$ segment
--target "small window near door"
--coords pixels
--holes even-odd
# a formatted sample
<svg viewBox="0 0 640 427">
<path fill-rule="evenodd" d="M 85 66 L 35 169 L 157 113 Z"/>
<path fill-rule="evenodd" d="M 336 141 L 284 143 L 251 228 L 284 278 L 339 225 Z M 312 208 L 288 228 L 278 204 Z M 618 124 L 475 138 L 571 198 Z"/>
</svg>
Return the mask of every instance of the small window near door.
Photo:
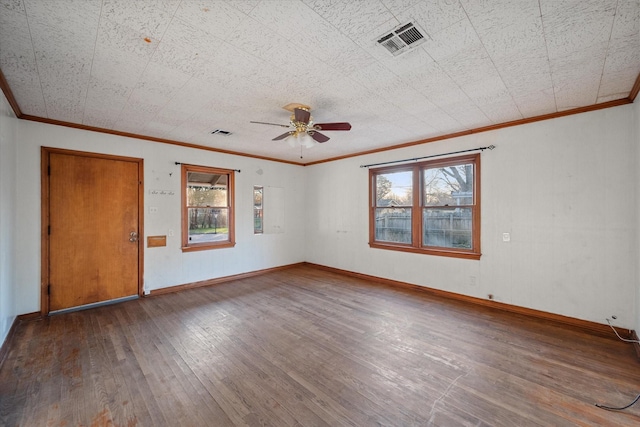
<svg viewBox="0 0 640 427">
<path fill-rule="evenodd" d="M 254 234 L 263 234 L 263 186 L 254 186 L 253 191 L 253 206 L 254 228 Z"/>
<path fill-rule="evenodd" d="M 182 192 L 183 211 L 182 228 L 182 251 L 203 250 L 235 246 L 234 233 L 234 172 L 231 170 L 189 165 L 182 165 L 182 177 L 183 181 Z"/>
</svg>

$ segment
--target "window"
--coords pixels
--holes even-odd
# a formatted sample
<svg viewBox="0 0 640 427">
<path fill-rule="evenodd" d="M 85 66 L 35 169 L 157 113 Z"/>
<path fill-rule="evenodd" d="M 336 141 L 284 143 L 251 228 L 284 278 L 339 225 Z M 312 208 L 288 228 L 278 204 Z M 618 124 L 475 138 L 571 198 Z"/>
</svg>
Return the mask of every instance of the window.
<svg viewBox="0 0 640 427">
<path fill-rule="evenodd" d="M 476 154 L 467 156 L 434 160 L 415 164 L 395 166 L 370 170 L 370 247 L 473 259 L 480 259 L 480 155 Z"/>
<path fill-rule="evenodd" d="M 182 251 L 203 250 L 234 246 L 234 174 L 231 170 L 189 165 L 182 165 L 182 202 L 183 206 L 182 223 Z"/>
<path fill-rule="evenodd" d="M 253 206 L 254 228 L 254 234 L 263 234 L 263 186 L 254 186 L 253 193 Z"/>
</svg>

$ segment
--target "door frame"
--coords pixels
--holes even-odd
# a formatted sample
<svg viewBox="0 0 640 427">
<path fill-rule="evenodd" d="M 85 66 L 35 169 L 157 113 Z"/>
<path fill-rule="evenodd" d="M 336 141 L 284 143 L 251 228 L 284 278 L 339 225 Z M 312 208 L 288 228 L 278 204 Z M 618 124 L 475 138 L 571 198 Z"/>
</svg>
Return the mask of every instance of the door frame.
<svg viewBox="0 0 640 427">
<path fill-rule="evenodd" d="M 143 159 L 137 158 L 104 154 L 47 147 L 41 146 L 41 153 L 41 315 L 46 317 L 49 313 L 49 248 L 50 240 L 49 233 L 50 211 L 49 206 L 50 198 L 49 189 L 50 179 L 49 175 L 50 163 L 50 154 L 54 153 L 67 155 L 133 162 L 138 164 L 138 237 L 138 296 L 143 296 L 144 242 L 144 176 Z"/>
</svg>

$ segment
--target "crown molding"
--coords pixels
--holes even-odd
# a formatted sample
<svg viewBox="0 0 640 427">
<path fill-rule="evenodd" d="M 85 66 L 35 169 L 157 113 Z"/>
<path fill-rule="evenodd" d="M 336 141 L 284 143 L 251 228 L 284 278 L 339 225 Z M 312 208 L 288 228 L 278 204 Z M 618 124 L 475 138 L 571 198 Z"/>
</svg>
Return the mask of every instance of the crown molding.
<svg viewBox="0 0 640 427">
<path fill-rule="evenodd" d="M 442 135 L 381 148 L 373 149 L 306 163 L 292 161 L 205 146 L 174 140 L 118 131 L 29 115 L 23 114 L 0 68 L 0 86 L 17 118 L 37 122 L 108 134 L 185 147 L 195 149 L 271 161 L 300 166 L 308 166 L 388 151 L 439 141 L 521 125 L 577 114 L 625 105 L 633 103 L 640 90 L 640 72 L 627 98 L 620 99 L 592 105 L 511 121 Z"/>
<path fill-rule="evenodd" d="M 305 166 L 297 162 L 269 157 L 222 149 L 168 139 L 154 137 L 138 134 L 119 131 L 80 124 L 57 120 L 28 115 L 23 115 L 19 118 L 26 120 L 60 126 L 90 131 L 143 140 L 160 143 L 180 146 L 188 148 L 233 155 L 271 161 L 301 166 Z"/>
<path fill-rule="evenodd" d="M 629 98 L 630 102 L 634 102 L 640 90 L 640 72 L 638 76 L 636 79 L 635 83 L 632 88 L 629 95 L 628 100 Z"/>
<path fill-rule="evenodd" d="M 22 118 L 23 115 L 17 102 L 11 90 L 1 69 L 0 70 L 0 88 L 4 94 L 12 109 L 14 113 L 17 118 Z"/>
<path fill-rule="evenodd" d="M 624 99 L 615 100 L 583 107 L 516 120 L 447 134 L 391 146 L 387 147 L 369 150 L 351 154 L 340 156 L 330 158 L 313 162 L 305 163 L 304 166 L 308 166 L 345 159 L 348 158 L 377 153 L 420 145 L 433 142 L 455 138 L 510 127 L 572 115 L 608 108 L 615 107 L 632 103 L 629 97 Z M 640 76 L 636 82 L 636 86 L 640 80 Z"/>
</svg>

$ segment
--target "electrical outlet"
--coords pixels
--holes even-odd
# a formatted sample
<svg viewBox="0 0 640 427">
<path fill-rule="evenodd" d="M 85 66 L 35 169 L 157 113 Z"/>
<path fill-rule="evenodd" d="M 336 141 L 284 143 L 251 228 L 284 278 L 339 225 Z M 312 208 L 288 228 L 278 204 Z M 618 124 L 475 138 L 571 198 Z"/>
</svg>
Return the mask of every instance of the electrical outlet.
<svg viewBox="0 0 640 427">
<path fill-rule="evenodd" d="M 471 286 L 475 286 L 476 284 L 476 277 L 474 276 L 469 276 L 469 285 Z"/>
<path fill-rule="evenodd" d="M 510 242 L 510 233 L 506 232 L 504 233 L 502 233 L 502 238 L 503 242 Z"/>
<path fill-rule="evenodd" d="M 150 208 L 149 206 L 149 213 L 152 214 L 157 213 L 158 211 L 158 207 L 151 206 Z"/>
<path fill-rule="evenodd" d="M 169 229 L 168 231 L 168 235 L 171 237 L 174 236 L 174 231 L 173 229 Z"/>
</svg>

